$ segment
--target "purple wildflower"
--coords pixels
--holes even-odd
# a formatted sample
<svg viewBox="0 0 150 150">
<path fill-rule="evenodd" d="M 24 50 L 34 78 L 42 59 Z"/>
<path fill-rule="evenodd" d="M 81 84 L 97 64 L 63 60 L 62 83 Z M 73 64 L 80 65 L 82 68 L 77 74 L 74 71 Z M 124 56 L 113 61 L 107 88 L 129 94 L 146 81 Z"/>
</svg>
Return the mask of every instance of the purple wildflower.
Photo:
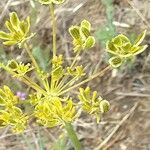
<svg viewBox="0 0 150 150">
<path fill-rule="evenodd" d="M 20 99 L 21 100 L 25 100 L 26 98 L 26 93 L 18 91 L 16 93 L 16 97 L 17 95 Z"/>
</svg>

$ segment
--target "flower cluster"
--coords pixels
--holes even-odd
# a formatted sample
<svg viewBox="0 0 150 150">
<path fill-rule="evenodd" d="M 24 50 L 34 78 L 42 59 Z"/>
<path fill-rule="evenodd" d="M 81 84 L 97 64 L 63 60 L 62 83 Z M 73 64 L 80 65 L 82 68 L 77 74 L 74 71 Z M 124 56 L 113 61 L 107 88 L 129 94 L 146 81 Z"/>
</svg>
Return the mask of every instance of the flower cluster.
<svg viewBox="0 0 150 150">
<path fill-rule="evenodd" d="M 74 51 L 75 52 L 80 52 L 82 50 L 88 49 L 93 47 L 95 43 L 95 39 L 94 37 L 90 35 L 91 25 L 89 21 L 85 20 L 83 20 L 80 25 L 81 26 L 72 26 L 69 28 L 69 32 L 73 39 Z"/>
<path fill-rule="evenodd" d="M 1 31 L 0 32 L 0 39 L 2 39 L 6 41 L 2 44 L 9 46 L 13 45 L 18 44 L 19 47 L 21 47 L 24 42 L 34 36 L 34 34 L 29 34 L 30 26 L 30 17 L 27 17 L 26 20 L 24 20 L 20 21 L 16 13 L 15 12 L 11 12 L 13 13 L 10 13 L 10 20 L 5 23 L 6 26 L 9 31 L 9 33 L 8 33 Z"/>
<path fill-rule="evenodd" d="M 0 68 L 4 68 L 3 69 L 8 71 L 9 72 L 11 73 L 9 74 L 13 74 L 13 77 L 18 77 L 16 78 L 22 77 L 27 73 L 34 69 L 29 63 L 27 64 L 26 65 L 21 62 L 19 63 L 15 60 L 9 60 L 7 64 L 8 65 L 6 65 L 2 63 L 0 63 Z"/>
<path fill-rule="evenodd" d="M 144 38 L 146 34 L 146 30 L 138 36 L 133 45 L 130 41 L 125 35 L 121 34 L 120 34 L 109 41 L 107 42 L 106 46 L 107 52 L 111 54 L 112 56 L 109 60 L 109 62 L 111 66 L 116 68 L 121 66 L 121 64 L 123 64 L 127 59 L 139 54 L 143 52 L 147 47 L 147 45 L 140 45 Z"/>
<path fill-rule="evenodd" d="M 84 111 L 90 114 L 94 114 L 96 117 L 98 123 L 100 120 L 101 113 L 103 113 L 109 111 L 110 107 L 110 105 L 108 101 L 107 100 L 103 100 L 100 96 L 99 98 L 96 91 L 95 90 L 92 94 L 90 89 L 88 86 L 86 89 L 80 88 L 80 95 L 79 93 L 78 97 L 81 102 L 82 107 Z"/>
<path fill-rule="evenodd" d="M 24 131 L 25 130 L 27 126 L 28 116 L 24 114 L 23 114 L 22 110 L 18 107 L 17 108 L 17 104 L 19 104 L 19 101 L 18 96 L 14 95 L 10 89 L 8 89 L 10 88 L 6 86 L 5 85 L 3 89 L 0 89 L 0 107 L 4 108 L 0 110 L 0 127 L 3 127 L 10 126 L 13 132 L 19 133 Z"/>
<path fill-rule="evenodd" d="M 52 127 L 65 124 L 66 122 L 68 123 L 73 121 L 76 117 L 76 109 L 74 105 L 72 100 L 71 99 L 63 100 L 64 102 L 58 97 L 54 97 L 50 99 L 44 99 L 40 100 L 36 106 L 35 107 L 34 114 L 37 119 L 37 122 L 43 125 L 48 127 Z"/>
<path fill-rule="evenodd" d="M 80 66 L 76 66 L 73 70 L 71 67 L 67 67 L 67 74 L 74 77 L 81 77 L 85 75 L 85 73 L 82 65 Z"/>
</svg>

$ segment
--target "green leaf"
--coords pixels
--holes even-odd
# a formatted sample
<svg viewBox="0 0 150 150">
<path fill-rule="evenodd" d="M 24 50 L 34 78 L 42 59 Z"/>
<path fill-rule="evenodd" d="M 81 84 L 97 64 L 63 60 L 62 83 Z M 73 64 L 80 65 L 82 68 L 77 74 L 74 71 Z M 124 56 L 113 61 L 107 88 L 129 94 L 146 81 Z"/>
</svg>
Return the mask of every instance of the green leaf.
<svg viewBox="0 0 150 150">
<path fill-rule="evenodd" d="M 44 56 L 44 53 L 40 47 L 34 47 L 32 53 L 34 57 L 35 57 L 39 64 L 41 68 L 45 71 L 47 70 L 48 64 L 49 55 L 47 54 L 48 55 L 45 54 Z"/>
<path fill-rule="evenodd" d="M 104 27 L 103 29 L 96 32 L 96 35 L 99 41 L 100 40 L 104 45 L 109 39 L 110 41 L 111 37 L 112 39 L 115 34 L 115 31 L 112 29 L 108 27 Z"/>
<path fill-rule="evenodd" d="M 13 106 L 15 107 L 12 107 L 13 112 L 15 116 L 19 116 L 22 115 L 22 110 L 20 108 Z"/>
<path fill-rule="evenodd" d="M 112 57 L 109 59 L 109 61 L 110 65 L 115 68 L 116 68 L 120 67 L 122 63 L 122 59 L 120 57 L 116 56 Z"/>
<path fill-rule="evenodd" d="M 5 125 L 3 120 L 0 118 L 0 128 L 3 128 L 7 125 Z"/>
</svg>

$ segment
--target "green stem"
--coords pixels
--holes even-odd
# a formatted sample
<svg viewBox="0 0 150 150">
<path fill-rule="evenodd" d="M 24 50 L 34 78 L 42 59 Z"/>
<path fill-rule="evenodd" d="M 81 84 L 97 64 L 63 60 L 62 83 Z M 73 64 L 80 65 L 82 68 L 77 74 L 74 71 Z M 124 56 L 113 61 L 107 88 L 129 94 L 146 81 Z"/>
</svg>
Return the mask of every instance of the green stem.
<svg viewBox="0 0 150 150">
<path fill-rule="evenodd" d="M 79 83 L 74 85 L 75 86 L 72 86 L 65 90 L 60 93 L 59 92 L 59 96 L 66 93 L 67 92 L 82 85 L 90 81 L 99 76 L 103 76 L 106 71 L 107 71 L 112 67 L 110 65 L 108 66 L 101 71 L 97 73 L 94 74 L 88 78 Z"/>
<path fill-rule="evenodd" d="M 76 134 L 71 123 L 66 123 L 65 126 L 65 128 L 70 139 L 75 149 L 76 150 L 82 150 L 82 148 L 81 143 L 80 143 Z"/>
<path fill-rule="evenodd" d="M 33 81 L 27 76 L 26 75 L 22 78 L 24 79 L 30 84 L 27 86 L 31 87 L 30 86 L 32 87 L 33 85 L 34 89 L 35 87 L 37 91 L 39 91 L 45 95 L 47 95 L 47 92 L 43 89 L 37 84 Z"/>
<path fill-rule="evenodd" d="M 47 83 L 45 83 L 49 81 L 42 80 L 40 76 L 39 75 L 38 71 L 40 71 L 39 65 L 37 63 L 34 57 L 33 56 L 29 46 L 26 42 L 24 45 L 24 47 L 30 58 L 33 64 L 37 71 L 36 70 L 36 74 L 40 82 L 41 82 L 47 91 L 49 88 Z M 47 80 L 47 79 L 46 78 L 46 80 Z"/>
<path fill-rule="evenodd" d="M 24 46 L 25 49 L 32 61 L 34 66 L 37 70 L 40 70 L 38 65 L 30 50 L 30 49 L 27 43 L 25 43 Z"/>
<path fill-rule="evenodd" d="M 72 79 L 67 83 L 65 84 L 64 82 L 65 85 L 58 91 L 61 92 L 62 91 L 70 85 L 74 83 L 78 77 L 77 76 Z"/>
<path fill-rule="evenodd" d="M 52 2 L 50 5 L 50 12 L 52 19 L 52 23 L 53 37 L 53 57 L 56 56 L 56 22 L 55 18 L 54 5 Z"/>
<path fill-rule="evenodd" d="M 43 95 L 47 95 L 46 91 L 45 91 L 37 84 L 33 81 L 27 76 L 25 75 L 22 77 L 17 77 L 18 74 L 9 69 L 8 67 L 3 65 L 2 67 L 1 65 L 2 68 L 8 72 L 14 77 L 15 77 L 30 87 L 31 87 L 37 91 L 40 91 Z"/>
<path fill-rule="evenodd" d="M 70 67 L 71 68 L 74 66 L 80 53 L 81 52 L 78 52 L 75 57 Z"/>
</svg>

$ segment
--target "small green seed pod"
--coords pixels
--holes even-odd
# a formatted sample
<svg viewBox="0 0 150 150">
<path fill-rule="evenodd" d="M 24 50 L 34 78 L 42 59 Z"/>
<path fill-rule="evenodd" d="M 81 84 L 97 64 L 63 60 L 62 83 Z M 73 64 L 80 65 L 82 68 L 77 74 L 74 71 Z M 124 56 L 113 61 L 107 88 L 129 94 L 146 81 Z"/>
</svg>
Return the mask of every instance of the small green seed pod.
<svg viewBox="0 0 150 150">
<path fill-rule="evenodd" d="M 100 109 L 102 113 L 108 112 L 110 108 L 110 103 L 106 100 L 102 100 L 100 103 Z"/>
</svg>

